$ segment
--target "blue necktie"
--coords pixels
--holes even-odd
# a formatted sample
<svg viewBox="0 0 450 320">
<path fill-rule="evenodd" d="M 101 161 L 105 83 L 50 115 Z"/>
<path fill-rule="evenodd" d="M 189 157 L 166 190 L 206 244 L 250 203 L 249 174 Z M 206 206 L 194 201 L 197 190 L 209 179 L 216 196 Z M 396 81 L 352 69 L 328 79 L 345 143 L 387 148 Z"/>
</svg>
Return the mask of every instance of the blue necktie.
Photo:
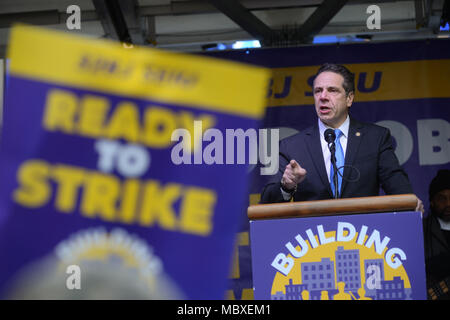
<svg viewBox="0 0 450 320">
<path fill-rule="evenodd" d="M 336 161 L 336 165 L 338 169 L 338 186 L 339 194 L 341 190 L 342 180 L 344 162 L 345 162 L 343 149 L 340 143 L 340 138 L 343 134 L 341 130 L 339 129 L 335 129 L 335 136 L 336 134 L 335 145 L 336 149 L 335 151 Z M 335 196 L 334 179 L 333 181 L 334 169 L 332 163 L 330 163 L 331 168 L 330 169 L 330 183 L 333 194 Z"/>
</svg>

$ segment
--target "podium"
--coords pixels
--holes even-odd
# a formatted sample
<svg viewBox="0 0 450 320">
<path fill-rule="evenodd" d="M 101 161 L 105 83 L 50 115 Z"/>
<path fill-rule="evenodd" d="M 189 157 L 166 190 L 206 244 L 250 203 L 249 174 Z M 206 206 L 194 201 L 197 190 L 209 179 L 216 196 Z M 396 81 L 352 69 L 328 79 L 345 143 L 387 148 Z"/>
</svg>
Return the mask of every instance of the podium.
<svg viewBox="0 0 450 320">
<path fill-rule="evenodd" d="M 412 194 L 355 198 L 253 205 L 248 208 L 248 217 L 250 221 L 250 234 L 252 259 L 253 286 L 255 299 L 274 300 L 426 300 L 426 287 L 422 219 L 422 213 L 414 211 L 417 203 L 417 197 Z"/>
</svg>

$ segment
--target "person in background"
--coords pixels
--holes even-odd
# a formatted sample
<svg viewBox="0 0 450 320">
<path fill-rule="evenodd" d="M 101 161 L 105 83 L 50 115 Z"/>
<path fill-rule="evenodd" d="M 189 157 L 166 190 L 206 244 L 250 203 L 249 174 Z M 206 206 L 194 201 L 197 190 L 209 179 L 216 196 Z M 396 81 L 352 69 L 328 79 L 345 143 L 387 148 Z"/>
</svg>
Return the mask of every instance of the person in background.
<svg viewBox="0 0 450 320">
<path fill-rule="evenodd" d="M 264 188 L 261 195 L 261 203 L 275 203 L 291 201 L 302 201 L 356 197 L 379 196 L 380 186 L 387 195 L 414 193 L 406 173 L 400 165 L 393 148 L 390 131 L 386 128 L 374 124 L 361 122 L 350 116 L 349 111 L 354 99 L 355 93 L 354 75 L 345 66 L 336 64 L 324 64 L 317 71 L 313 85 L 313 89 L 315 108 L 318 118 L 317 123 L 299 133 L 282 140 L 280 144 L 279 171 Z M 332 129 L 335 134 L 338 190 L 335 190 L 334 175 L 330 152 L 324 133 Z M 422 201 L 418 199 L 416 211 L 423 211 Z"/>
<path fill-rule="evenodd" d="M 450 199 L 450 170 L 439 170 L 437 174 L 432 180 L 429 187 L 430 212 L 424 220 L 424 233 L 426 268 L 428 294 L 430 299 L 441 299 L 450 300 Z"/>
</svg>

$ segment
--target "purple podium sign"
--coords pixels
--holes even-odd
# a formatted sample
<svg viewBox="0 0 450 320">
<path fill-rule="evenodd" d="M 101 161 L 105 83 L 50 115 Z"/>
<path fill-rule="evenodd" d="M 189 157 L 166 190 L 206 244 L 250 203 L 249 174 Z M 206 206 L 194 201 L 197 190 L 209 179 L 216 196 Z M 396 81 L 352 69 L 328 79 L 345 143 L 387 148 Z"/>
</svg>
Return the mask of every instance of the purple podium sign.
<svg viewBox="0 0 450 320">
<path fill-rule="evenodd" d="M 251 221 L 250 228 L 254 292 L 255 299 L 288 300 L 426 300 L 426 285 L 421 212 L 394 212 L 335 216 Z"/>
</svg>

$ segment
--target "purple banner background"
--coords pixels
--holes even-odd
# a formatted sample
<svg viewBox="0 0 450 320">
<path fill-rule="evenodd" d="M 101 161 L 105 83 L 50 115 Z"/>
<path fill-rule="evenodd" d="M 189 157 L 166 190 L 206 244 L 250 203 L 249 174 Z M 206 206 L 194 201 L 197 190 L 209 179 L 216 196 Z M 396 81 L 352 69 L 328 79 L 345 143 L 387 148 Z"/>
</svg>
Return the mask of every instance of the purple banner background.
<svg viewBox="0 0 450 320">
<path fill-rule="evenodd" d="M 288 48 L 234 50 L 234 51 L 211 52 L 205 53 L 206 55 L 273 68 L 285 68 L 305 66 L 318 66 L 326 62 L 344 64 L 395 62 L 450 59 L 450 41 L 446 39 L 435 39 L 398 42 L 327 45 L 308 46 Z M 412 138 L 412 151 L 407 160 L 402 165 L 408 174 L 415 193 L 424 203 L 426 214 L 429 210 L 428 188 L 429 184 L 439 169 L 450 169 L 450 155 L 446 163 L 420 165 L 419 160 L 419 148 L 424 147 L 419 145 L 418 132 L 418 121 L 433 119 L 442 120 L 443 126 L 434 128 L 433 136 L 447 136 L 450 140 L 450 98 L 440 98 L 410 99 L 391 101 L 358 102 L 357 95 L 350 112 L 352 116 L 361 121 L 367 122 L 394 121 L 406 127 Z M 277 106 L 268 106 L 265 116 L 261 124 L 261 128 L 286 128 L 293 130 L 300 131 L 316 123 L 317 119 L 311 96 L 311 104 L 307 105 Z M 230 280 L 229 288 L 237 299 L 241 299 L 243 291 L 252 287 L 250 244 L 237 247 L 239 258 L 239 278 L 234 278 Z M 249 174 L 251 183 L 247 192 L 251 195 L 259 194 L 270 177 L 259 175 L 259 167 L 255 167 Z M 441 147 L 426 145 L 425 152 L 439 152 Z M 241 234 L 249 234 L 248 220 L 241 225 Z M 399 137 L 391 130 L 395 147 L 397 145 Z M 450 150 L 448 142 L 446 151 Z M 241 216 L 246 217 L 245 210 Z M 411 87 L 411 91 L 418 90 Z"/>
</svg>

